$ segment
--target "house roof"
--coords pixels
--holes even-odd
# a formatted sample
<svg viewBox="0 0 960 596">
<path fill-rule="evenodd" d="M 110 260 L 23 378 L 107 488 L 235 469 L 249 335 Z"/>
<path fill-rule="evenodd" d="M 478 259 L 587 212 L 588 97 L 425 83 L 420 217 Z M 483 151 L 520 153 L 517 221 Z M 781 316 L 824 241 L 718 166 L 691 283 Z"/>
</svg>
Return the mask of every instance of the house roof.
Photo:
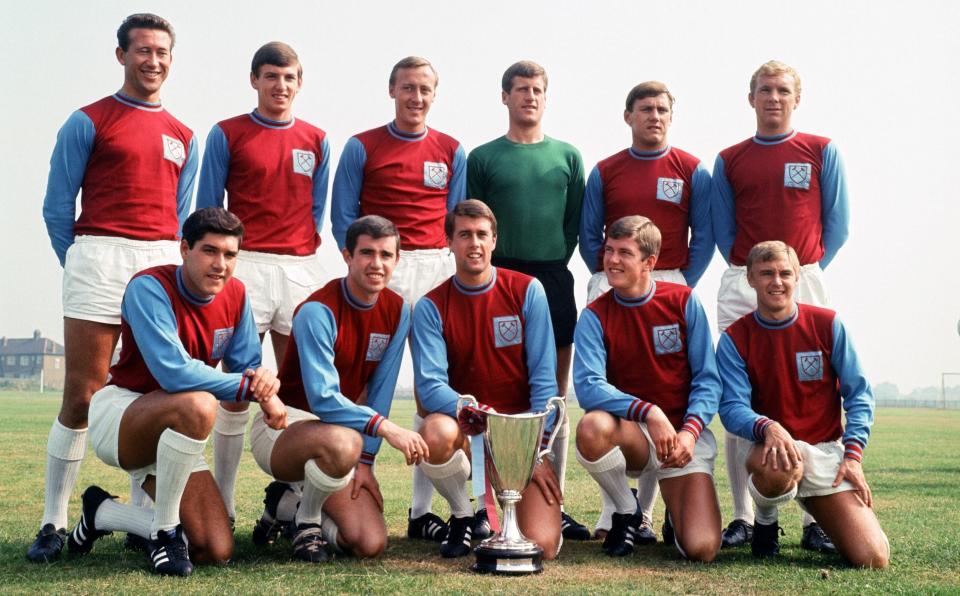
<svg viewBox="0 0 960 596">
<path fill-rule="evenodd" d="M 51 339 L 42 337 L 36 332 L 33 338 L 0 338 L 0 356 L 5 355 L 64 355 L 64 347 Z"/>
</svg>

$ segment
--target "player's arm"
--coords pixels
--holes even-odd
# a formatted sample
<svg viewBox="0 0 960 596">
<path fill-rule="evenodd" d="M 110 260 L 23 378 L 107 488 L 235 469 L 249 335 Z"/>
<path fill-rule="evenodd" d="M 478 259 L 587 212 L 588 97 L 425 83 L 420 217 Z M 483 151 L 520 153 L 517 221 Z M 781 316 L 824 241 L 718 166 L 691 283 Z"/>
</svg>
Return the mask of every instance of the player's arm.
<svg viewBox="0 0 960 596">
<path fill-rule="evenodd" d="M 567 188 L 563 227 L 566 248 L 565 263 L 569 261 L 576 249 L 579 230 L 584 192 L 584 168 L 582 159 L 579 152 L 575 148 L 571 148 L 569 158 L 570 177 Z"/>
<path fill-rule="evenodd" d="M 719 406 L 719 412 L 723 426 L 727 431 L 750 441 L 762 441 L 764 437 L 764 429 L 773 421 L 756 413 L 752 408 L 752 388 L 745 362 L 737 350 L 733 341 L 727 333 L 722 333 L 718 342 L 716 358 L 718 370 L 723 388 Z"/>
<path fill-rule="evenodd" d="M 453 157 L 453 171 L 448 186 L 447 203 L 446 201 L 447 211 L 452 211 L 455 206 L 466 198 L 466 179 L 467 161 L 466 154 L 461 145 L 458 145 Z"/>
<path fill-rule="evenodd" d="M 388 417 L 393 399 L 405 344 L 409 332 L 411 315 L 409 306 L 405 302 L 401 308 L 401 318 L 377 367 L 367 385 L 367 405 L 382 416 Z M 361 463 L 373 464 L 382 442 L 381 437 L 371 437 L 364 435 L 363 440 L 364 444 L 361 459 Z"/>
<path fill-rule="evenodd" d="M 691 235 L 689 245 L 689 260 L 687 268 L 682 272 L 688 286 L 695 287 L 712 260 L 715 244 L 713 229 L 710 212 L 712 187 L 712 178 L 701 162 L 696 168 L 692 177 L 692 187 L 690 197 L 689 223 Z"/>
<path fill-rule="evenodd" d="M 730 264 L 730 256 L 737 232 L 733 191 L 725 174 L 723 158 L 718 154 L 715 163 L 712 176 L 712 194 L 710 202 L 710 213 L 713 235 L 718 249 L 726 262 Z"/>
<path fill-rule="evenodd" d="M 524 349 L 531 392 L 531 410 L 535 412 L 543 411 L 549 399 L 557 395 L 556 368 L 556 346 L 549 311 L 548 303 L 541 283 L 534 279 L 528 284 L 523 307 L 524 330 Z"/>
<path fill-rule="evenodd" d="M 704 428 L 708 426 L 717 412 L 723 388 L 720 379 L 708 320 L 702 305 L 695 294 L 691 293 L 685 307 L 687 354 L 692 376 L 688 405 L 682 429 L 688 431 L 697 439 Z"/>
<path fill-rule="evenodd" d="M 129 324 L 140 352 L 149 370 L 165 392 L 173 394 L 188 391 L 205 391 L 211 393 L 219 400 L 239 401 L 252 399 L 248 378 L 241 373 L 225 373 L 191 357 L 184 348 L 178 335 L 176 319 L 167 294 L 155 278 L 145 275 L 134 278 L 128 285 L 121 306 L 122 317 Z"/>
<path fill-rule="evenodd" d="M 228 143 L 225 135 L 219 125 L 214 125 L 207 136 L 198 186 L 196 204 L 197 209 L 209 207 L 224 207 L 225 187 L 229 171 L 230 155 Z"/>
<path fill-rule="evenodd" d="M 178 179 L 177 200 L 178 227 L 181 231 L 185 221 L 189 215 L 192 202 L 199 163 L 198 144 L 195 135 L 192 135 L 187 150 L 187 158 L 180 170 L 180 174 Z"/>
<path fill-rule="evenodd" d="M 447 348 L 443 335 L 440 315 L 432 301 L 425 297 L 419 300 L 414 308 L 412 327 L 412 350 L 415 386 L 423 407 L 429 412 L 441 412 L 452 417 L 456 417 L 456 404 L 459 394 L 449 386 Z"/>
<path fill-rule="evenodd" d="M 76 216 L 76 199 L 83 181 L 88 160 L 93 148 L 96 131 L 92 120 L 81 110 L 72 113 L 58 133 L 56 143 L 50 159 L 50 170 L 48 176 L 47 188 L 43 203 L 43 217 L 52 246 L 62 266 L 64 265 L 67 250 L 74 241 L 74 227 Z"/>
<path fill-rule="evenodd" d="M 821 268 L 826 268 L 846 241 L 849 234 L 849 206 L 846 179 L 843 163 L 835 144 L 831 141 L 823 150 L 820 180 L 821 198 L 821 217 L 823 228 L 824 255 L 820 262 Z"/>
<path fill-rule="evenodd" d="M 600 270 L 600 255 L 603 247 L 605 212 L 605 202 L 602 178 L 598 167 L 594 167 L 587 180 L 586 187 L 583 198 L 579 231 L 579 252 L 587 268 L 592 274 Z"/>
<path fill-rule="evenodd" d="M 351 137 L 347 142 L 340 157 L 334 180 L 331 196 L 331 225 L 335 240 L 340 250 L 345 248 L 347 227 L 359 216 L 360 210 L 359 202 L 364 178 L 363 172 L 366 159 L 366 152 L 361 142 L 355 137 Z"/>
<path fill-rule="evenodd" d="M 326 213 L 330 157 L 330 151 L 328 139 L 324 136 L 320 148 L 320 160 L 319 167 L 314 169 L 312 191 L 312 214 L 315 224 L 315 228 L 319 236 Z"/>
<path fill-rule="evenodd" d="M 864 448 L 867 444 L 874 419 L 875 400 L 871 387 L 864 374 L 858 357 L 841 321 L 835 316 L 833 323 L 833 348 L 831 356 L 831 364 L 840 381 L 840 394 L 843 400 L 843 408 L 845 412 L 845 425 L 843 437 L 846 458 L 861 461 Z"/>
</svg>

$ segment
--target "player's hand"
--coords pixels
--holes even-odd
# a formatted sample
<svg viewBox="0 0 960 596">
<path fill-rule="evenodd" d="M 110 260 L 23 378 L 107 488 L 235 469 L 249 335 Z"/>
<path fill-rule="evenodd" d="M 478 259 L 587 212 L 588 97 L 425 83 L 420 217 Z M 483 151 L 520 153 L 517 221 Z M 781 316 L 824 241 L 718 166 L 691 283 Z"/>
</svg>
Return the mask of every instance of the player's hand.
<svg viewBox="0 0 960 596">
<path fill-rule="evenodd" d="M 677 443 L 677 434 L 669 420 L 663 411 L 657 406 L 653 406 L 647 415 L 645 423 L 656 450 L 656 456 L 659 461 L 663 462 L 667 460 L 675 448 Z"/>
<path fill-rule="evenodd" d="M 563 504 L 563 496 L 556 476 L 551 465 L 546 462 L 541 462 L 535 466 L 531 480 L 531 484 L 536 484 L 540 489 L 549 505 L 553 505 L 554 503 Z"/>
<path fill-rule="evenodd" d="M 383 512 L 383 498 L 379 488 L 379 484 L 374 475 L 371 465 L 360 463 L 357 467 L 351 485 L 351 499 L 358 499 L 362 490 L 367 490 L 374 499 L 381 512 Z"/>
<path fill-rule="evenodd" d="M 697 438 L 689 431 L 681 430 L 677 435 L 676 446 L 667 459 L 663 461 L 661 467 L 666 468 L 682 468 L 689 464 L 692 459 Z"/>
<path fill-rule="evenodd" d="M 836 489 L 844 479 L 849 481 L 855 488 L 855 493 L 867 507 L 872 507 L 872 492 L 865 479 L 861 463 L 855 460 L 847 458 L 843 458 L 836 476 L 832 485 Z"/>
<path fill-rule="evenodd" d="M 273 395 L 258 403 L 263 413 L 264 420 L 269 427 L 276 430 L 284 429 L 287 425 L 286 419 L 287 415 L 286 407 L 280 399 Z"/>
<path fill-rule="evenodd" d="M 766 427 L 761 465 L 766 466 L 769 459 L 773 470 L 791 470 L 797 467 L 802 461 L 802 456 L 794 440 L 787 430 L 776 421 Z"/>
<path fill-rule="evenodd" d="M 407 465 L 418 464 L 429 459 L 429 450 L 427 445 L 423 438 L 417 433 L 400 427 L 393 423 L 386 418 L 380 425 L 378 434 L 392 446 L 403 454 L 406 460 Z"/>
<path fill-rule="evenodd" d="M 260 367 L 255 370 L 251 369 L 247 369 L 243 374 L 250 379 L 249 393 L 253 396 L 255 401 L 261 401 L 277 394 L 280 387 L 280 382 L 273 371 L 265 367 Z"/>
</svg>

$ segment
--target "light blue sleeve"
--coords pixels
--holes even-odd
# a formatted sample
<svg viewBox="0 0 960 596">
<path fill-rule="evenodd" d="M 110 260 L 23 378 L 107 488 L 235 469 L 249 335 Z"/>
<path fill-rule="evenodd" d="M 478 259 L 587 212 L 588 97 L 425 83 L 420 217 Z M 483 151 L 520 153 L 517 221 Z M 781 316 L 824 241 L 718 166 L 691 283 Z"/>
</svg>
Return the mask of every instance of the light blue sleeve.
<svg viewBox="0 0 960 596">
<path fill-rule="evenodd" d="M 361 142 L 355 137 L 351 137 L 347 142 L 340 157 L 333 184 L 331 202 L 331 225 L 335 240 L 340 250 L 345 249 L 346 233 L 349 226 L 359 215 L 360 210 L 359 203 L 364 178 L 363 173 L 366 157 L 365 150 Z"/>
<path fill-rule="evenodd" d="M 184 348 L 177 332 L 177 322 L 167 294 L 155 278 L 145 275 L 134 278 L 128 285 L 121 306 L 121 314 L 130 326 L 137 346 L 149 370 L 165 392 L 173 394 L 189 391 L 205 391 L 211 393 L 219 400 L 235 401 L 242 382 L 242 373 L 225 373 L 191 357 Z"/>
<path fill-rule="evenodd" d="M 820 179 L 821 201 L 821 215 L 823 230 L 823 240 L 825 253 L 820 262 L 820 266 L 825 269 L 835 257 L 839 250 L 847 240 L 849 233 L 849 206 L 846 179 L 843 163 L 834 143 L 830 142 L 824 149 L 822 158 L 823 162 Z"/>
<path fill-rule="evenodd" d="M 710 213 L 712 189 L 712 182 L 711 177 L 701 162 L 693 172 L 689 220 L 691 232 L 689 247 L 689 260 L 688 267 L 682 272 L 689 287 L 695 287 L 712 260 L 715 245 L 712 222 Z"/>
<path fill-rule="evenodd" d="M 358 405 L 341 393 L 338 372 L 334 364 L 335 359 L 334 346 L 338 331 L 332 311 L 324 304 L 317 302 L 307 302 L 302 305 L 293 321 L 292 334 L 296 339 L 303 385 L 311 411 L 324 422 L 344 426 L 365 434 L 369 431 L 371 436 L 375 436 L 380 424 L 368 429 L 370 421 L 380 417 L 371 407 Z"/>
<path fill-rule="evenodd" d="M 368 382 L 367 405 L 382 416 L 388 417 L 393 400 L 397 379 L 410 326 L 410 308 L 405 302 L 402 307 L 401 319 L 379 364 Z M 375 456 L 378 452 L 382 442 L 382 438 L 363 435 L 364 444 L 363 451 L 371 455 Z"/>
<path fill-rule="evenodd" d="M 755 441 L 754 431 L 755 423 L 762 417 L 752 409 L 752 387 L 745 363 L 728 334 L 722 333 L 719 340 L 717 350 L 717 364 L 723 387 L 723 392 L 719 407 L 719 412 L 723 425 L 727 431 L 750 441 Z"/>
<path fill-rule="evenodd" d="M 177 209 L 179 225 L 179 230 L 181 230 L 185 221 L 189 215 L 192 201 L 199 163 L 198 144 L 195 135 L 192 135 L 189 145 L 187 159 L 181 169 L 178 181 L 177 198 Z"/>
<path fill-rule="evenodd" d="M 225 187 L 229 171 L 231 157 L 227 140 L 220 126 L 214 125 L 207 136 L 197 192 L 196 208 L 200 209 L 208 207 L 224 207 Z"/>
<path fill-rule="evenodd" d="M 447 212 L 452 211 L 455 206 L 466 198 L 466 166 L 467 160 L 465 152 L 462 145 L 458 145 L 454 155 L 453 166 L 453 172 L 448 186 L 447 205 Z"/>
<path fill-rule="evenodd" d="M 607 353 L 603 338 L 603 329 L 597 316 L 590 309 L 584 309 L 581 313 L 575 329 L 574 339 L 573 380 L 578 402 L 585 411 L 601 410 L 625 419 L 637 419 L 633 416 L 645 402 L 621 391 L 608 382 L 606 373 Z"/>
<path fill-rule="evenodd" d="M 64 265 L 67 250 L 74 241 L 74 227 L 76 216 L 76 199 L 83 181 L 88 160 L 93 149 L 96 132 L 93 122 L 84 112 L 77 110 L 71 114 L 58 133 L 56 144 L 51 156 L 47 187 L 43 203 L 43 217 L 52 246 L 62 266 Z"/>
<path fill-rule="evenodd" d="M 861 449 L 866 447 L 874 419 L 875 399 L 870 385 L 865 376 L 853 345 L 847 336 L 845 328 L 839 318 L 835 317 L 833 323 L 833 348 L 831 356 L 831 364 L 840 381 L 840 393 L 842 397 L 845 414 L 845 425 L 843 440 L 845 444 L 852 441 L 858 443 Z"/>
<path fill-rule="evenodd" d="M 544 289 L 538 280 L 533 279 L 528 286 L 523 307 L 524 327 L 524 349 L 531 392 L 531 411 L 536 412 L 544 411 L 548 400 L 558 394 L 556 374 L 556 347 L 549 309 Z"/>
<path fill-rule="evenodd" d="M 730 264 L 730 256 L 737 232 L 733 191 L 725 175 L 723 158 L 718 154 L 715 163 L 712 176 L 712 195 L 710 203 L 710 213 L 714 238 L 718 249 L 726 262 Z"/>
<path fill-rule="evenodd" d="M 692 293 L 687 302 L 685 310 L 687 354 L 692 376 L 689 400 L 686 415 L 694 415 L 700 418 L 704 427 L 708 426 L 717 412 L 722 392 L 722 387 L 716 361 L 709 323 L 702 305 L 696 295 Z"/>
<path fill-rule="evenodd" d="M 605 212 L 605 203 L 602 178 L 599 169 L 595 166 L 589 175 L 584 193 L 579 231 L 579 252 L 588 270 L 592 273 L 598 272 L 598 258 L 603 247 Z"/>
<path fill-rule="evenodd" d="M 415 387 L 425 410 L 430 413 L 439 412 L 456 417 L 456 403 L 460 395 L 449 386 L 447 348 L 443 335 L 443 325 L 438 310 L 432 301 L 425 297 L 419 300 L 414 308 L 412 328 L 412 347 Z"/>
<path fill-rule="evenodd" d="M 262 348 L 257 328 L 249 302 L 249 293 L 245 297 L 245 301 L 241 318 L 226 349 L 223 360 L 228 370 L 242 372 L 248 369 L 255 370 L 261 366 L 262 360 Z"/>
<path fill-rule="evenodd" d="M 312 213 L 317 233 L 320 234 L 326 213 L 326 205 L 328 188 L 330 157 L 329 141 L 325 135 L 321 145 L 322 158 L 318 168 L 314 170 L 312 194 L 313 202 Z"/>
</svg>

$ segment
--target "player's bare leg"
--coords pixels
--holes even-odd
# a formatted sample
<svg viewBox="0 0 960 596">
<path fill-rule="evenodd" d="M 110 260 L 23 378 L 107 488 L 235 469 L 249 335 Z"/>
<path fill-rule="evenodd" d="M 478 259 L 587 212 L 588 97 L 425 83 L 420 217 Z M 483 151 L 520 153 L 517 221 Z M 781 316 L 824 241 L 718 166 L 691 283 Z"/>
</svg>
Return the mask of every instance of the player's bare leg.
<svg viewBox="0 0 960 596">
<path fill-rule="evenodd" d="M 560 509 L 562 502 L 558 499 L 556 494 L 547 495 L 539 484 L 532 482 L 522 494 L 522 499 L 517 505 L 517 518 L 521 533 L 528 539 L 534 542 L 543 549 L 543 556 L 545 560 L 552 560 L 558 556 L 561 543 L 561 518 Z M 551 477 L 555 491 L 549 491 L 559 494 L 559 484 L 549 465 L 546 462 L 539 464 L 546 476 Z"/>
<path fill-rule="evenodd" d="M 557 347 L 557 384 L 559 396 L 566 396 L 570 374 L 573 350 L 573 344 L 565 346 Z"/>
<path fill-rule="evenodd" d="M 456 420 L 446 414 L 434 413 L 427 416 L 420 431 L 429 449 L 429 460 L 419 465 L 438 491 L 447 501 L 450 507 L 451 516 L 447 535 L 440 545 L 440 554 L 447 559 L 469 554 L 475 517 L 466 488 L 466 483 L 470 475 L 469 442 L 467 438 L 461 431 Z"/>
<path fill-rule="evenodd" d="M 323 522 L 324 536 L 328 543 L 334 538 L 336 547 L 357 558 L 370 558 L 378 556 L 384 551 L 387 541 L 387 529 L 383 515 L 382 496 L 374 494 L 365 488 L 360 489 L 356 499 L 352 497 L 353 489 L 352 482 L 347 487 L 330 496 L 323 506 L 324 518 Z M 331 530 L 331 524 L 337 529 Z"/>
<path fill-rule="evenodd" d="M 191 474 L 187 482 L 180 504 L 179 514 L 184 533 L 189 539 L 188 546 L 192 562 L 202 564 L 224 564 L 231 559 L 233 547 L 233 536 L 227 511 L 222 500 L 219 496 L 219 489 L 209 471 L 199 471 Z M 151 498 L 156 494 L 156 478 L 150 475 L 144 483 L 144 489 Z"/>
<path fill-rule="evenodd" d="M 703 562 L 712 562 L 720 549 L 721 531 L 721 515 L 715 487 L 711 476 L 705 473 L 695 473 L 661 480 L 659 484 L 670 517 L 677 546 L 688 560 Z"/>
<path fill-rule="evenodd" d="M 779 507 L 793 500 L 797 493 L 798 484 L 803 475 L 803 464 L 800 462 L 788 469 L 782 464 L 774 468 L 776 455 L 767 458 L 764 464 L 764 448 L 762 444 L 758 444 L 751 448 L 746 460 L 746 468 L 749 473 L 748 488 L 755 503 L 755 518 L 754 531 L 751 547 L 754 556 L 759 557 L 775 556 L 779 554 L 779 532 L 778 513 Z"/>
<path fill-rule="evenodd" d="M 272 345 L 274 352 L 277 365 L 278 368 L 283 361 L 289 340 L 289 334 L 282 334 L 274 330 L 270 330 L 270 336 Z"/>
<path fill-rule="evenodd" d="M 873 510 L 864 503 L 855 491 L 846 491 L 829 495 L 804 499 L 804 504 L 836 546 L 839 552 L 853 565 L 859 567 L 884 568 L 889 564 L 890 548 L 888 541 Z"/>
</svg>

